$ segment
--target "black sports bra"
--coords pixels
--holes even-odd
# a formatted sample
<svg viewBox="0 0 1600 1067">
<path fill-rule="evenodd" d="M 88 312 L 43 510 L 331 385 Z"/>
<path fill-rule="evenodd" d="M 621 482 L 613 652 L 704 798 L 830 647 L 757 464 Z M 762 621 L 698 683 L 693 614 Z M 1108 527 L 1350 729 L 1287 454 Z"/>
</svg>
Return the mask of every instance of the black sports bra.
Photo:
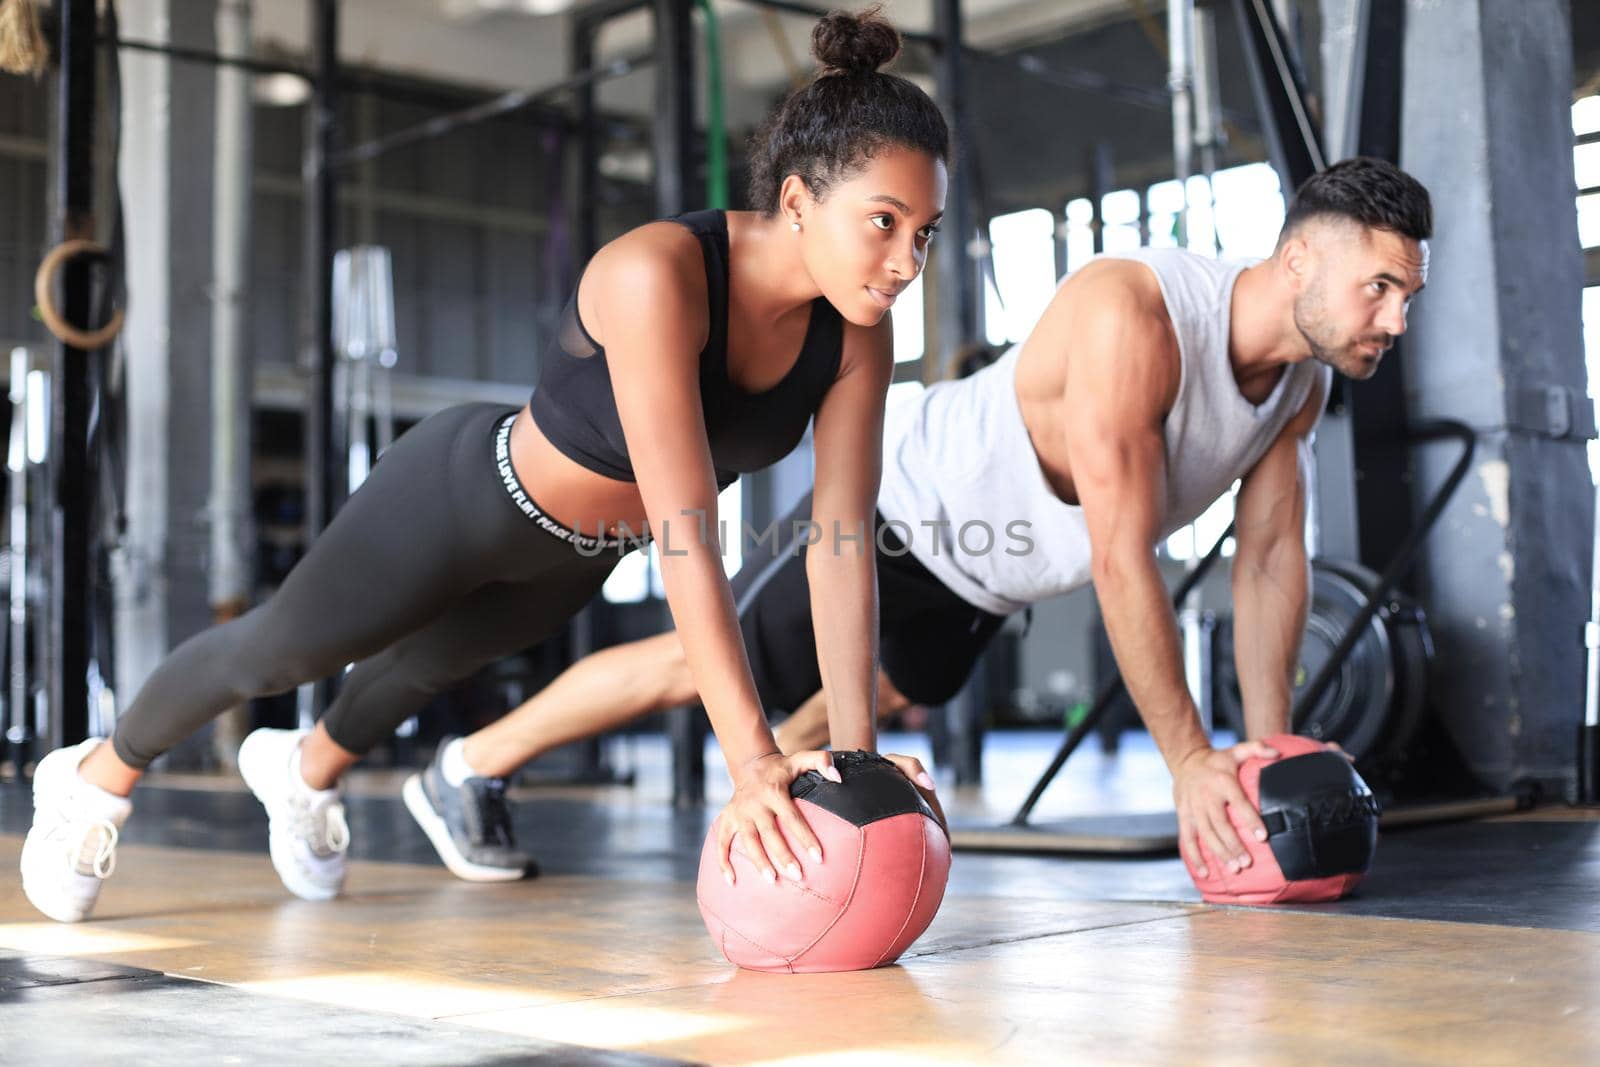
<svg viewBox="0 0 1600 1067">
<path fill-rule="evenodd" d="M 767 467 L 794 449 L 839 371 L 842 348 L 842 318 L 825 298 L 814 299 L 801 353 L 789 372 L 773 387 L 757 393 L 746 392 L 729 380 L 727 359 L 728 307 L 728 236 L 725 212 L 712 210 L 682 214 L 671 219 L 696 235 L 701 245 L 706 270 L 710 330 L 700 357 L 699 382 L 710 450 L 719 489 L 731 484 L 739 475 Z M 548 348 L 530 405 L 532 416 L 542 432 L 564 454 L 589 470 L 620 480 L 635 480 L 616 406 L 604 349 L 590 337 L 580 320 L 576 290 L 566 305 L 556 338 Z"/>
</svg>

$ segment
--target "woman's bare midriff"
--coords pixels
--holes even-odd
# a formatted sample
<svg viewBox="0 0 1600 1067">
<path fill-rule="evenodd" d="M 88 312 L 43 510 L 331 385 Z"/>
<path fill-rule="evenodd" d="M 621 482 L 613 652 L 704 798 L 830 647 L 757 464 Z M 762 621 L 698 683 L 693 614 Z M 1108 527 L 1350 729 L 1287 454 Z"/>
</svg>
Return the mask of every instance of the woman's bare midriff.
<svg viewBox="0 0 1600 1067">
<path fill-rule="evenodd" d="M 559 451 L 540 430 L 526 405 L 517 415 L 510 437 L 511 462 L 518 479 L 539 508 L 560 524 L 592 537 L 600 527 L 614 534 L 622 523 L 635 533 L 643 532 L 645 520 L 645 509 L 636 483 L 613 479 L 584 468 Z"/>
</svg>

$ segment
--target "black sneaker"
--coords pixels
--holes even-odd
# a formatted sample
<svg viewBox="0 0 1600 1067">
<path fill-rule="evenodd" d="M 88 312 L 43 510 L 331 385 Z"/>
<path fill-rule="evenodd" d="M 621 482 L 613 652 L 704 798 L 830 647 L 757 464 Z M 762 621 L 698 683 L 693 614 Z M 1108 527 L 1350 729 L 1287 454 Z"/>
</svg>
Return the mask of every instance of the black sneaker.
<svg viewBox="0 0 1600 1067">
<path fill-rule="evenodd" d="M 517 850 L 506 795 L 506 779 L 471 777 L 459 788 L 449 785 L 440 770 L 439 755 L 451 739 L 446 738 L 425 770 L 406 779 L 402 792 L 407 809 L 425 833 L 448 869 L 461 879 L 478 882 L 512 881 L 537 875 L 538 867 L 532 856 Z"/>
</svg>

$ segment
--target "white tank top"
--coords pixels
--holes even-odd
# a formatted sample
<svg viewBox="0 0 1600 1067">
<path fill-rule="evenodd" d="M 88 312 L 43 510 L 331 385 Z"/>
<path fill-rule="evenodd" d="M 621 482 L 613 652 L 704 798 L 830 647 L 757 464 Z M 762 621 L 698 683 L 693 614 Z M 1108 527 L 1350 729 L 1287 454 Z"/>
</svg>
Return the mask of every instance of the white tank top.
<svg viewBox="0 0 1600 1067">
<path fill-rule="evenodd" d="M 932 385 L 913 402 L 894 406 L 886 415 L 883 476 L 878 509 L 923 565 L 969 604 L 1002 616 L 1090 581 L 1090 543 L 1081 507 L 1064 503 L 1053 492 L 1039 466 L 1018 406 L 1015 379 L 1021 345 L 1016 345 L 997 362 L 966 379 Z M 1160 539 L 1191 522 L 1254 466 L 1321 381 L 1326 395 L 1330 369 L 1311 360 L 1288 366 L 1265 401 L 1254 406 L 1240 393 L 1228 357 L 1231 295 L 1236 278 L 1250 263 L 1221 262 L 1176 249 L 1146 249 L 1103 257 L 1144 262 L 1157 277 L 1179 346 L 1181 374 L 1177 397 L 1164 423 L 1166 494 L 1160 525 Z"/>
</svg>

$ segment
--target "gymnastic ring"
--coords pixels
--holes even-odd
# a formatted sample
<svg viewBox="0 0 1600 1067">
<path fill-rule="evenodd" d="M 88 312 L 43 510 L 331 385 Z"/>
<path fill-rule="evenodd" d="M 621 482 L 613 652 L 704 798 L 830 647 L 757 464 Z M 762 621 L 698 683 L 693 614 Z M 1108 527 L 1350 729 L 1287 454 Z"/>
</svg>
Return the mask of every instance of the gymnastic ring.
<svg viewBox="0 0 1600 1067">
<path fill-rule="evenodd" d="M 104 347 L 115 338 L 123 326 L 124 317 L 122 308 L 114 309 L 108 322 L 97 330 L 83 331 L 68 323 L 55 306 L 53 297 L 56 275 L 68 260 L 81 256 L 103 257 L 108 254 L 104 247 L 84 238 L 75 238 L 63 242 L 50 251 L 39 265 L 34 282 L 34 296 L 41 320 L 52 335 L 65 344 L 83 351 L 93 351 Z"/>
</svg>

